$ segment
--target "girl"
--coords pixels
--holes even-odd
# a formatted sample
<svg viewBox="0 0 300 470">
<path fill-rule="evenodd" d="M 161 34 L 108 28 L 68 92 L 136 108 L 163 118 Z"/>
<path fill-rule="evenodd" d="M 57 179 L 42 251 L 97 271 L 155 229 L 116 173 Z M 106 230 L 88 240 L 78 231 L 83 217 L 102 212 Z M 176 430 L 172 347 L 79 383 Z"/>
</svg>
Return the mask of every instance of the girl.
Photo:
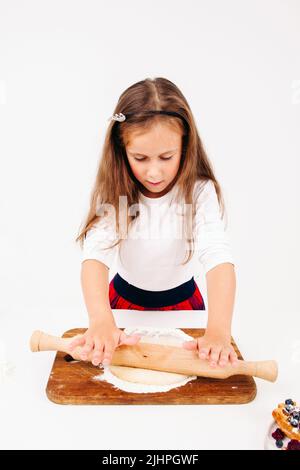
<svg viewBox="0 0 300 470">
<path fill-rule="evenodd" d="M 211 366 L 224 366 L 230 361 L 234 366 L 237 362 L 237 356 L 231 344 L 231 323 L 235 292 L 235 276 L 233 259 L 223 223 L 224 207 L 220 188 L 200 139 L 191 110 L 184 96 L 175 84 L 163 77 L 136 82 L 121 94 L 107 130 L 102 156 L 91 197 L 89 212 L 83 228 L 76 240 L 81 242 L 83 249 L 81 279 L 84 298 L 89 316 L 89 326 L 82 338 L 74 340 L 70 345 L 70 351 L 77 345 L 82 346 L 81 360 L 86 360 L 91 351 L 93 365 L 109 364 L 115 348 L 121 344 L 135 344 L 141 339 L 138 335 L 128 336 L 117 328 L 111 309 L 166 310 L 205 310 L 204 300 L 194 279 L 197 258 L 202 264 L 206 275 L 208 304 L 208 321 L 205 335 L 195 340 L 183 343 L 183 347 L 197 350 L 200 358 L 209 360 Z M 117 256 L 117 273 L 109 284 L 108 271 Z M 184 261 L 185 251 L 188 256 Z"/>
</svg>

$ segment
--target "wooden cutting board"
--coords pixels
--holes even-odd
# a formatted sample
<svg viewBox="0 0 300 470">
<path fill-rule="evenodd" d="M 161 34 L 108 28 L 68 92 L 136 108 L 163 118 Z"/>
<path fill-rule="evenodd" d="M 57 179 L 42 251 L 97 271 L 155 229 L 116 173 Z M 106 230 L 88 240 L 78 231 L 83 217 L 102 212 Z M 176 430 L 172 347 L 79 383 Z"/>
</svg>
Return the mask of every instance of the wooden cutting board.
<svg viewBox="0 0 300 470">
<path fill-rule="evenodd" d="M 72 362 L 72 358 L 64 353 L 57 352 L 46 388 L 46 394 L 51 401 L 61 404 L 89 405 L 93 404 L 110 405 L 133 405 L 202 404 L 243 404 L 252 401 L 257 393 L 256 384 L 252 376 L 235 375 L 225 379 L 219 379 L 200 377 L 184 385 L 166 392 L 144 393 L 132 393 L 117 389 L 112 385 L 106 382 L 93 380 L 93 377 L 103 373 L 102 369 L 84 361 Z M 182 331 L 195 338 L 203 335 L 206 329 L 188 329 L 182 328 Z M 66 338 L 85 333 L 86 329 L 77 328 L 66 331 L 62 336 Z M 240 360 L 244 360 L 233 339 L 230 340 Z"/>
</svg>

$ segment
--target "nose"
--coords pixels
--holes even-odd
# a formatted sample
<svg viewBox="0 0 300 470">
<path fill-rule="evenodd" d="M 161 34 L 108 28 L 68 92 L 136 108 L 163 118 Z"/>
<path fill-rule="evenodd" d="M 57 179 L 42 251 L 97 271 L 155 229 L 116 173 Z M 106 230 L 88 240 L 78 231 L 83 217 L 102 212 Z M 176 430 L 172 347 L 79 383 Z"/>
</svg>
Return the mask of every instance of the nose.
<svg viewBox="0 0 300 470">
<path fill-rule="evenodd" d="M 147 180 L 154 182 L 158 182 L 162 180 L 162 174 L 158 166 L 159 165 L 154 165 L 149 168 L 148 167 L 147 175 L 146 173 Z"/>
</svg>

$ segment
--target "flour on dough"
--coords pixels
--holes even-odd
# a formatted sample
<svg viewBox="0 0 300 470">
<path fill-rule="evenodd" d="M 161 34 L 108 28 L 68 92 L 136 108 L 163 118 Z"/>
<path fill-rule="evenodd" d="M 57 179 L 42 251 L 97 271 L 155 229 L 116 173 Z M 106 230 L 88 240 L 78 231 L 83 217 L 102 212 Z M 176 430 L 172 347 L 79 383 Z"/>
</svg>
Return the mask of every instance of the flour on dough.
<svg viewBox="0 0 300 470">
<path fill-rule="evenodd" d="M 111 384 L 116 388 L 120 389 L 127 392 L 140 393 L 165 392 L 184 385 L 188 382 L 197 378 L 197 376 L 184 375 L 175 373 L 130 367 L 109 365 L 110 366 L 104 367 L 104 373 L 94 377 L 94 380 L 105 381 Z M 181 346 L 184 341 L 193 340 L 194 338 L 179 329 L 144 327 L 135 327 L 133 328 L 125 328 L 124 332 L 128 335 L 138 334 L 142 336 L 138 344 L 142 342 L 146 343 Z"/>
</svg>

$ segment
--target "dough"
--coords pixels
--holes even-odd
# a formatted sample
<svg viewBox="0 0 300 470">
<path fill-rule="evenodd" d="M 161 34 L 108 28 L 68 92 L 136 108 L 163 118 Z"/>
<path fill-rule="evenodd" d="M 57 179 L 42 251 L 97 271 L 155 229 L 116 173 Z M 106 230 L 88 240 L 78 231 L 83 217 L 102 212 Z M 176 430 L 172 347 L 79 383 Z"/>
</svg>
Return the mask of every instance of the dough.
<svg viewBox="0 0 300 470">
<path fill-rule="evenodd" d="M 110 371 L 117 377 L 122 380 L 123 380 L 135 383 L 140 383 L 152 385 L 167 385 L 176 383 L 180 380 L 186 379 L 186 376 L 181 374 L 165 372 L 166 371 L 158 371 L 149 369 L 145 369 L 135 368 L 123 366 L 110 366 Z"/>
<path fill-rule="evenodd" d="M 132 367 L 110 365 L 104 368 L 103 374 L 94 377 L 95 380 L 107 381 L 115 387 L 128 392 L 139 393 L 162 392 L 184 385 L 188 382 L 198 377 L 148 369 L 144 369 Z M 188 335 L 179 329 L 174 329 L 146 327 L 137 327 L 133 328 L 124 328 L 125 333 L 129 335 L 134 334 L 140 334 L 142 336 L 138 344 L 142 342 L 167 345 L 180 346 L 184 341 L 193 340 L 194 338 Z"/>
</svg>

